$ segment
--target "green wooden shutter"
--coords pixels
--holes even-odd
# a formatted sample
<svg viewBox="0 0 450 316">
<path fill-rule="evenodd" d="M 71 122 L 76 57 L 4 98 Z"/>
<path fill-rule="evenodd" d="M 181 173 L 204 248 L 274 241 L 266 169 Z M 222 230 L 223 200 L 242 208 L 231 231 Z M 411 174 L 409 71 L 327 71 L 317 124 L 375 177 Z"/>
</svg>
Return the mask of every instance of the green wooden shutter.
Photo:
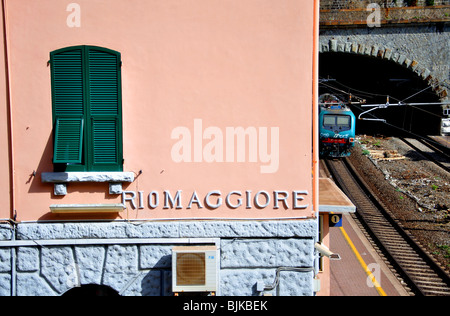
<svg viewBox="0 0 450 316">
<path fill-rule="evenodd" d="M 73 48 L 73 49 L 54 51 L 51 55 L 52 79 L 52 89 L 53 107 L 54 121 L 59 117 L 76 116 L 80 117 L 84 115 L 83 75 L 82 50 L 81 48 Z"/>
<path fill-rule="evenodd" d="M 75 48 L 63 49 L 51 53 L 52 92 L 53 110 L 54 134 L 54 151 L 53 162 L 58 163 L 67 164 L 72 163 L 81 164 L 83 159 L 83 132 L 84 126 L 83 122 L 84 110 L 84 101 L 83 50 L 79 47 Z"/>
<path fill-rule="evenodd" d="M 115 116 L 119 114 L 119 76 L 118 71 L 120 61 L 118 56 L 112 53 L 94 48 L 89 48 L 89 81 L 90 111 L 92 116 L 100 116 L 104 115 L 109 116 Z"/>
<path fill-rule="evenodd" d="M 58 118 L 55 125 L 55 134 L 54 157 L 53 163 L 82 163 L 83 133 L 83 119 Z"/>
<path fill-rule="evenodd" d="M 92 164 L 94 169 L 113 170 L 120 171 L 122 167 L 121 112 L 121 99 L 120 54 L 112 51 L 95 47 L 88 47 L 88 53 L 89 69 L 88 73 L 89 81 L 89 91 L 88 96 L 89 100 L 90 130 L 92 134 L 92 153 L 89 158 Z"/>
<path fill-rule="evenodd" d="M 55 134 L 54 151 L 54 163 L 63 163 L 68 164 L 66 171 L 122 171 L 122 156 L 122 120 L 121 97 L 121 66 L 120 53 L 100 47 L 88 46 L 75 46 L 54 51 L 50 55 L 52 83 L 53 121 Z M 81 130 L 77 128 L 81 126 Z"/>
</svg>

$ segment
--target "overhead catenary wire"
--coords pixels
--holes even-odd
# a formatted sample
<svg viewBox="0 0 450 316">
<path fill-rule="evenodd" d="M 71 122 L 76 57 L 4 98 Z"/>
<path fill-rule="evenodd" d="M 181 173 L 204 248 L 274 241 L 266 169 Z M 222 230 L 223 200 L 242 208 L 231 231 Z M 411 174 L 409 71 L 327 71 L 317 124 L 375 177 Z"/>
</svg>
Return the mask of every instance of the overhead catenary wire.
<svg viewBox="0 0 450 316">
<path fill-rule="evenodd" d="M 364 91 L 350 87 L 336 80 L 332 80 L 341 86 L 347 89 L 355 92 L 367 98 L 368 97 L 386 97 L 389 95 L 375 93 Z M 363 97 L 357 95 L 354 93 L 347 92 L 338 88 L 334 87 L 323 82 L 320 83 L 320 84 L 339 92 L 345 94 L 350 97 L 355 97 L 358 99 L 366 101 L 366 99 L 362 98 Z M 399 99 L 391 96 L 391 98 L 395 100 L 396 101 L 400 101 Z"/>
<path fill-rule="evenodd" d="M 412 95 L 401 101 L 402 103 L 411 98 L 417 95 L 422 93 L 427 90 L 431 88 L 431 86 L 429 86 L 424 89 Z"/>
<path fill-rule="evenodd" d="M 379 121 L 393 128 L 401 131 L 406 132 L 418 138 L 425 139 L 425 137 L 421 136 L 396 125 L 389 123 L 385 120 L 378 117 L 371 113 L 370 112 L 378 108 L 386 108 L 389 106 L 399 106 L 410 107 L 424 112 L 430 115 L 441 118 L 442 116 L 423 109 L 418 107 L 422 105 L 449 105 L 450 101 L 436 102 L 408 103 L 404 102 L 420 94 L 425 92 L 433 87 L 429 86 L 419 91 L 414 93 L 403 100 L 387 95 L 378 94 L 367 92 L 352 88 L 343 84 L 338 81 L 333 79 L 332 81 L 350 90 L 359 92 L 364 95 L 371 96 L 376 96 L 381 97 L 383 96 L 387 98 L 387 104 L 375 104 L 371 105 L 364 102 L 349 102 L 349 103 L 365 113 L 360 114 L 360 118 L 363 114 L 367 114 L 373 118 L 364 120 Z M 355 97 L 365 101 L 364 99 L 353 94 L 332 86 L 323 82 L 319 84 L 338 92 L 346 95 L 350 98 Z M 395 104 L 389 104 L 389 98 L 396 100 L 399 103 Z M 365 110 L 361 107 L 375 107 L 368 111 L 364 112 Z M 432 141 L 426 137 L 427 140 L 438 144 L 438 142 Z"/>
<path fill-rule="evenodd" d="M 415 106 L 411 104 L 406 104 L 406 106 L 410 106 L 410 107 L 415 109 L 426 113 L 433 116 L 437 117 L 442 118 L 442 116 L 431 112 L 423 109 L 419 107 Z"/>
<path fill-rule="evenodd" d="M 386 97 L 389 96 L 385 94 L 381 94 L 364 91 L 358 89 L 352 88 L 338 81 L 336 81 L 336 83 L 348 89 L 364 95 L 366 96 L 375 97 Z M 398 98 L 390 96 L 390 97 L 396 101 L 400 101 Z"/>
<path fill-rule="evenodd" d="M 398 98 L 387 95 L 373 93 L 360 90 L 349 87 L 334 79 L 325 79 L 321 78 L 322 82 L 320 84 L 328 88 L 347 95 L 350 99 L 353 97 L 360 99 L 360 102 L 349 102 L 349 104 L 356 105 L 360 104 L 364 104 L 363 107 L 373 107 L 373 109 L 364 112 L 359 115 L 359 120 L 381 121 L 385 122 L 385 119 L 373 118 L 372 119 L 366 118 L 362 118 L 363 115 L 368 113 L 379 108 L 381 109 L 390 107 L 391 106 L 410 106 L 414 108 L 425 112 L 433 115 L 437 117 L 441 117 L 438 115 L 430 112 L 419 108 L 416 106 L 431 105 L 445 105 L 450 104 L 450 102 L 433 102 L 411 103 L 406 103 L 404 102 L 432 88 L 433 87 L 429 86 L 413 94 L 402 100 L 399 100 Z M 352 90 L 366 96 L 383 97 L 387 98 L 386 104 L 365 104 L 366 100 L 356 95 L 330 85 L 324 82 L 332 81 L 348 89 L 348 90 Z M 389 99 L 393 99 L 399 103 L 396 104 L 391 104 Z"/>
<path fill-rule="evenodd" d="M 351 98 L 351 97 L 355 97 L 361 101 L 359 102 L 365 102 L 365 99 L 362 98 L 353 94 L 347 92 L 343 90 L 337 88 L 330 85 L 328 85 L 323 82 L 320 83 L 320 84 L 338 92 L 342 93 L 346 95 Z"/>
<path fill-rule="evenodd" d="M 396 104 L 390 104 L 389 101 L 385 104 L 374 104 L 360 105 L 363 107 L 372 107 L 372 109 L 365 111 L 359 115 L 358 119 L 362 120 L 381 121 L 385 122 L 387 120 L 376 118 L 377 119 L 362 118 L 363 115 L 368 114 L 368 113 L 377 109 L 385 109 L 389 107 L 404 106 L 410 106 L 416 108 L 415 106 L 424 105 L 443 105 L 450 104 L 450 102 L 438 102 L 418 103 L 406 103 L 400 102 Z M 435 115 L 439 118 L 441 116 Z"/>
<path fill-rule="evenodd" d="M 376 120 L 379 121 L 391 127 L 407 133 L 417 138 L 426 140 L 437 145 L 440 143 L 431 139 L 417 134 L 395 125 L 387 122 L 386 120 L 380 119 L 371 113 L 367 114 L 371 116 Z M 359 108 L 358 106 L 357 108 Z"/>
<path fill-rule="evenodd" d="M 330 81 L 334 82 L 343 87 L 347 89 L 355 92 L 366 97 L 384 97 L 392 99 L 400 103 L 404 103 L 408 100 L 432 88 L 432 86 L 428 86 L 425 88 L 413 94 L 402 100 L 398 98 L 391 95 L 386 94 L 382 94 L 364 91 L 350 87 L 334 79 L 333 80 L 321 78 L 319 79 L 324 80 L 319 83 L 326 87 L 349 96 L 350 98 L 355 97 L 361 100 L 367 101 L 365 99 L 353 93 L 347 92 L 343 90 L 326 83 Z M 425 105 L 429 103 L 421 103 L 421 105 Z M 434 102 L 429 104 L 435 104 Z M 443 103 L 446 104 L 448 103 Z"/>
</svg>

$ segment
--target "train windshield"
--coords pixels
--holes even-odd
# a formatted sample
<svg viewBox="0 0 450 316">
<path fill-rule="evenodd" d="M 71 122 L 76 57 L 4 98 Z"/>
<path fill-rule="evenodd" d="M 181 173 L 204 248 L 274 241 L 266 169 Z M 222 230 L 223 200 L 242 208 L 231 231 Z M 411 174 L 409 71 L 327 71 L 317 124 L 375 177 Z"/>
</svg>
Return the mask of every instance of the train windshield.
<svg viewBox="0 0 450 316">
<path fill-rule="evenodd" d="M 324 127 L 336 127 L 341 130 L 347 130 L 351 129 L 351 117 L 347 115 L 324 115 L 323 123 Z"/>
</svg>

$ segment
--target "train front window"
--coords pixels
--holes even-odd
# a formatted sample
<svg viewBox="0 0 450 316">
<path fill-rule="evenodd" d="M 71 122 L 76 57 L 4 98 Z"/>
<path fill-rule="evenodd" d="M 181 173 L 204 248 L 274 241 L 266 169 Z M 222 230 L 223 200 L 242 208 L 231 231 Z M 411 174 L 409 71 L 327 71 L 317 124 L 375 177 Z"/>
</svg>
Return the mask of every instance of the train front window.
<svg viewBox="0 0 450 316">
<path fill-rule="evenodd" d="M 342 131 L 350 130 L 351 128 L 351 117 L 347 115 L 324 115 L 323 121 L 323 125 L 325 128 L 334 129 L 336 128 Z"/>
<path fill-rule="evenodd" d="M 350 116 L 337 116 L 337 126 L 341 128 L 350 128 L 351 126 L 351 120 Z"/>
<path fill-rule="evenodd" d="M 336 124 L 336 116 L 332 115 L 325 115 L 324 118 L 324 126 L 335 126 Z"/>
</svg>

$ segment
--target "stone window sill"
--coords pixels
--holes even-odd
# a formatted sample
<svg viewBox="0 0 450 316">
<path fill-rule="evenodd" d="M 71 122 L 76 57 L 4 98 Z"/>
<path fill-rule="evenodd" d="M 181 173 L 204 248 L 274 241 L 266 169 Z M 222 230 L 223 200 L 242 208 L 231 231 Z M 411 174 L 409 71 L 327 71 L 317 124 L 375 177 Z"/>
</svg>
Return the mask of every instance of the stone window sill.
<svg viewBox="0 0 450 316">
<path fill-rule="evenodd" d="M 135 174 L 132 172 L 45 172 L 41 174 L 41 181 L 44 183 L 55 183 L 54 190 L 55 195 L 67 195 L 67 183 L 75 182 L 76 183 L 82 182 L 101 183 L 109 183 L 110 187 L 109 194 L 122 194 L 122 183 L 127 182 L 132 183 L 135 179 Z"/>
<path fill-rule="evenodd" d="M 134 172 L 47 172 L 41 174 L 41 179 L 43 183 L 58 183 L 81 182 L 133 182 L 135 178 Z"/>
</svg>

